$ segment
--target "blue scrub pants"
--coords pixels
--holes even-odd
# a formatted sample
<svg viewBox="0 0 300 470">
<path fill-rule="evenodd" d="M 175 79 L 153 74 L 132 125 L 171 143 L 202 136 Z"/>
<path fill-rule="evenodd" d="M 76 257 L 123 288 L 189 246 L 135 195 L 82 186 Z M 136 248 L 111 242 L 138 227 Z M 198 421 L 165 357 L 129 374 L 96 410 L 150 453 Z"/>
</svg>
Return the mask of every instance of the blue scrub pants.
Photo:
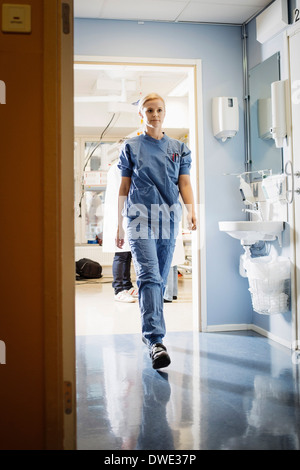
<svg viewBox="0 0 300 470">
<path fill-rule="evenodd" d="M 167 280 L 167 282 L 164 293 L 164 299 L 169 301 L 173 301 L 174 297 L 177 297 L 178 293 L 178 271 L 177 266 L 172 266 L 170 269 L 169 274 Z"/>
<path fill-rule="evenodd" d="M 132 230 L 129 223 L 127 229 L 127 234 L 137 278 L 137 284 L 139 291 L 139 303 L 141 316 L 142 330 L 142 335 L 147 340 L 150 345 L 160 342 L 161 343 L 166 333 L 166 329 L 163 312 L 163 295 L 169 272 L 174 252 L 176 238 L 173 233 L 168 239 L 158 238 L 151 238 L 154 236 L 150 227 L 142 232 L 145 238 L 136 238 L 136 230 Z"/>
</svg>

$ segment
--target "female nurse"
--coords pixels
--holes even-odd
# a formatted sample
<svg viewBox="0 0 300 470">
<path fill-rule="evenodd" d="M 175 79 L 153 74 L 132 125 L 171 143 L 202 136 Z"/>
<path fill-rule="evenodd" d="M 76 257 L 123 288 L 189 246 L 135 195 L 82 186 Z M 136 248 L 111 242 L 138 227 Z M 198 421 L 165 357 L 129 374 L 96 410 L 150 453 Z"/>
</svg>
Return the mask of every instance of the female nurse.
<svg viewBox="0 0 300 470">
<path fill-rule="evenodd" d="M 142 134 L 126 141 L 121 151 L 118 166 L 121 172 L 121 182 L 119 191 L 118 228 L 116 238 L 117 248 L 123 248 L 124 241 L 123 217 L 126 217 L 126 230 L 137 278 L 142 328 L 142 339 L 148 345 L 153 368 L 158 369 L 168 366 L 171 361 L 163 340 L 166 330 L 163 312 L 163 294 L 172 260 L 181 215 L 180 194 L 187 209 L 188 225 L 190 230 L 196 230 L 196 220 L 194 200 L 190 179 L 191 153 L 187 146 L 182 142 L 168 137 L 162 130 L 166 112 L 164 99 L 155 93 L 151 93 L 139 101 L 139 113 L 143 120 L 145 130 Z"/>
</svg>

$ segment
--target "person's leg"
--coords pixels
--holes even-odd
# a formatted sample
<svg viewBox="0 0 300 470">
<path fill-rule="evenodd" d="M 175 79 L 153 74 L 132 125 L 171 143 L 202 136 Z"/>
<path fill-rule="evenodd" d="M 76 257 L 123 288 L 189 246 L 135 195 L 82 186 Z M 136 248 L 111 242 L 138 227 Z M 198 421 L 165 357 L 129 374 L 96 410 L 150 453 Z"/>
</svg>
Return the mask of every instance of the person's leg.
<svg viewBox="0 0 300 470">
<path fill-rule="evenodd" d="M 132 286 L 130 278 L 130 271 L 131 255 L 130 251 L 128 252 L 116 252 L 114 257 L 112 269 L 113 273 L 113 280 L 112 285 L 114 289 L 115 293 L 115 300 L 122 302 L 134 302 L 135 300 L 134 296 L 129 294 L 128 291 Z"/>
<path fill-rule="evenodd" d="M 174 249 L 174 244 L 169 241 L 156 239 L 132 239 L 129 237 L 134 265 L 137 277 L 137 283 L 139 291 L 139 301 L 141 316 L 143 337 L 148 341 L 150 345 L 158 342 L 162 342 L 166 332 L 165 323 L 163 313 L 163 293 L 171 263 Z"/>
<path fill-rule="evenodd" d="M 173 298 L 173 268 L 171 267 L 168 275 L 167 282 L 165 288 L 163 297 L 165 302 L 172 302 Z"/>
<path fill-rule="evenodd" d="M 112 287 L 114 288 L 115 295 L 116 295 L 123 290 L 123 269 L 122 254 L 124 254 L 120 252 L 116 252 L 114 256 L 112 267 L 112 271 L 113 277 Z"/>
<path fill-rule="evenodd" d="M 175 242 L 173 238 L 166 240 L 157 240 L 158 244 L 157 245 L 157 254 L 159 262 L 159 268 L 163 281 L 164 287 L 166 286 L 169 274 L 171 269 L 171 265 L 175 247 Z"/>
<path fill-rule="evenodd" d="M 123 261 L 123 288 L 124 290 L 128 290 L 132 288 L 133 286 L 131 279 L 131 264 L 132 256 L 130 251 L 126 252 L 124 252 Z"/>
<path fill-rule="evenodd" d="M 129 239 L 137 278 L 137 284 L 139 291 L 139 300 L 142 328 L 142 335 L 150 345 L 157 342 L 161 342 L 165 334 L 165 324 L 163 314 L 163 281 L 160 274 L 156 248 L 156 241 L 150 238 L 146 239 Z"/>
<path fill-rule="evenodd" d="M 178 270 L 177 265 L 171 268 L 173 272 L 173 299 L 177 299 L 178 293 Z"/>
<path fill-rule="evenodd" d="M 153 233 L 150 228 L 146 226 L 142 226 L 139 232 L 145 238 L 138 238 L 138 233 L 134 224 L 129 223 L 127 229 L 128 239 L 131 247 L 131 251 L 136 273 L 139 292 L 139 302 L 141 317 L 143 341 L 148 345 L 152 362 L 152 367 L 156 369 L 168 366 L 171 362 L 165 346 L 162 343 L 166 330 L 163 312 L 163 293 L 165 286 L 173 255 L 175 244 L 174 240 L 168 240 L 152 238 Z"/>
</svg>

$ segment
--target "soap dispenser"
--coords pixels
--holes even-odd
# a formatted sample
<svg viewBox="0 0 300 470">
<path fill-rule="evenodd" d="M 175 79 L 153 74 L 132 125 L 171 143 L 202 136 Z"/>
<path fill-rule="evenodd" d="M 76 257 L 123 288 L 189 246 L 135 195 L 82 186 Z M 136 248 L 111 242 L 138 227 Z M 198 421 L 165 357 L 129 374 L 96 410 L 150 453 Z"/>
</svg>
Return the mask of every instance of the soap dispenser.
<svg viewBox="0 0 300 470">
<path fill-rule="evenodd" d="M 223 143 L 229 138 L 231 138 L 235 136 L 239 129 L 239 120 L 238 99 L 235 97 L 214 97 L 212 103 L 212 117 L 213 131 L 214 135 L 217 139 L 221 139 Z"/>
</svg>

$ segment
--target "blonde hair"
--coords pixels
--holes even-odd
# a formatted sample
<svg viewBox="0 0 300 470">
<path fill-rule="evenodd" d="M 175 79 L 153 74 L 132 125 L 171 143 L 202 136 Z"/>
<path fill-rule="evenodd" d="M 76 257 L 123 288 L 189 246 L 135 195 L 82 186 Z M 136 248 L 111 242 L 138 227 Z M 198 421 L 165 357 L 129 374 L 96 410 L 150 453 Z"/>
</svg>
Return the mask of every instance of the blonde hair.
<svg viewBox="0 0 300 470">
<path fill-rule="evenodd" d="M 163 98 L 159 95 L 156 93 L 151 93 L 143 97 L 139 100 L 138 111 L 141 113 L 144 106 L 146 102 L 152 100 L 156 99 L 160 99 L 163 103 L 165 108 L 165 102 Z"/>
</svg>

